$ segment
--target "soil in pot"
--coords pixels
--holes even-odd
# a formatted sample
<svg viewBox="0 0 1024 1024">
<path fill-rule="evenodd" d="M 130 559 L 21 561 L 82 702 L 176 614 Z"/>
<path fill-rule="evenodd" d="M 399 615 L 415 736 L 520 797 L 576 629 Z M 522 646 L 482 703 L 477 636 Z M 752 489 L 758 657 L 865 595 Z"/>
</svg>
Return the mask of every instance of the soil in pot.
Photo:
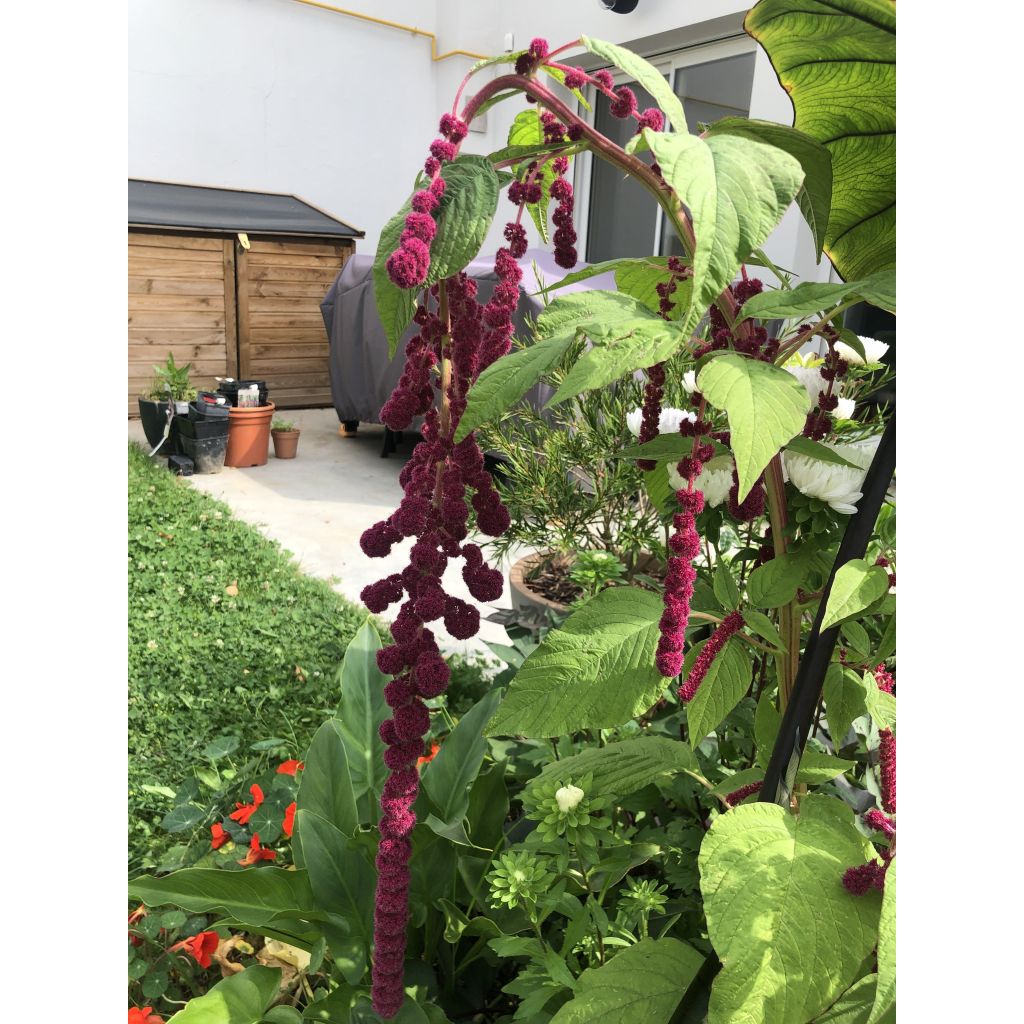
<svg viewBox="0 0 1024 1024">
<path fill-rule="evenodd" d="M 279 459 L 291 459 L 296 457 L 298 444 L 301 431 L 297 430 L 288 431 L 272 430 L 271 435 L 273 440 L 275 457 Z"/>
</svg>

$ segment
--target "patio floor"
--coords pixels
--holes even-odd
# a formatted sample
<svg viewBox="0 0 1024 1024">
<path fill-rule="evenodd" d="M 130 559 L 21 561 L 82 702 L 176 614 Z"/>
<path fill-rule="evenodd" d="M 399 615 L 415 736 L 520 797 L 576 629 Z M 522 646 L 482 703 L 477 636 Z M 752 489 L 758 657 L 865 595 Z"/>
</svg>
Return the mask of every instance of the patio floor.
<svg viewBox="0 0 1024 1024">
<path fill-rule="evenodd" d="M 400 569 L 406 564 L 409 542 L 399 545 L 384 559 L 368 559 L 359 548 L 359 536 L 368 527 L 393 512 L 403 495 L 397 477 L 412 448 L 409 442 L 385 459 L 380 458 L 384 427 L 361 424 L 357 436 L 345 439 L 338 434 L 339 423 L 333 409 L 288 411 L 288 416 L 302 431 L 296 460 L 277 460 L 272 450 L 266 466 L 243 469 L 224 468 L 219 474 L 193 475 L 187 482 L 226 503 L 236 515 L 291 551 L 305 573 L 329 580 L 337 591 L 357 603 L 363 586 Z M 437 641 L 449 651 L 487 651 L 483 641 L 508 642 L 502 626 L 482 620 L 479 636 L 469 641 L 452 640 L 439 628 Z M 496 609 L 510 607 L 506 564 L 506 591 L 498 601 L 485 606 L 471 597 L 457 567 L 450 567 L 445 577 L 445 590 L 479 606 L 482 616 Z M 146 444 L 140 421 L 129 420 L 128 438 Z M 397 611 L 397 604 L 381 617 L 390 621 Z"/>
</svg>

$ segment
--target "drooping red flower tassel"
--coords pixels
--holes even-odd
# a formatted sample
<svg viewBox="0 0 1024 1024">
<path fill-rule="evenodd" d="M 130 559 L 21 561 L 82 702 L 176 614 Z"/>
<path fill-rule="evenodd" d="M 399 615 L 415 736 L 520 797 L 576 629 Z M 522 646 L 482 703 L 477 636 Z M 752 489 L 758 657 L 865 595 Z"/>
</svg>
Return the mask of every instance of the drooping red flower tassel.
<svg viewBox="0 0 1024 1024">
<path fill-rule="evenodd" d="M 882 891 L 884 886 L 885 866 L 878 860 L 847 869 L 842 877 L 842 885 L 852 894 L 858 896 L 865 895 L 872 887 Z"/>
<path fill-rule="evenodd" d="M 880 762 L 880 778 L 883 806 L 884 810 L 890 814 L 896 813 L 896 744 L 895 737 L 892 731 L 888 729 L 879 730 L 880 744 L 879 750 Z"/>
<path fill-rule="evenodd" d="M 679 698 L 686 703 L 694 697 L 712 663 L 724 647 L 729 638 L 743 626 L 743 615 L 737 610 L 728 614 L 716 628 L 697 656 L 684 684 L 679 691 Z"/>
<path fill-rule="evenodd" d="M 763 784 L 763 780 L 759 780 L 748 784 L 725 796 L 725 801 L 730 807 L 735 806 L 742 802 L 746 797 L 761 790 Z"/>
</svg>

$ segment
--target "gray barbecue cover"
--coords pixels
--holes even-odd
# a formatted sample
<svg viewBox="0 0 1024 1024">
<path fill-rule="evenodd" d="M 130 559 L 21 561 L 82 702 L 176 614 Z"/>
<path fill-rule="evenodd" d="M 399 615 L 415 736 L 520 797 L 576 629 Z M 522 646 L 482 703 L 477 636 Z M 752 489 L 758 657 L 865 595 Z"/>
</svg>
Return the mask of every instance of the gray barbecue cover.
<svg viewBox="0 0 1024 1024">
<path fill-rule="evenodd" d="M 379 411 L 396 384 L 404 366 L 404 345 L 419 329 L 414 325 L 403 338 L 393 358 L 389 358 L 387 340 L 377 313 L 373 291 L 372 256 L 356 255 L 349 259 L 322 302 L 321 309 L 330 343 L 330 368 L 333 403 L 340 421 L 379 423 Z M 514 321 L 517 336 L 524 337 L 528 319 L 534 319 L 544 307 L 540 297 L 530 295 L 540 288 L 532 264 L 536 264 L 543 284 L 547 286 L 565 276 L 567 272 L 557 266 L 548 250 L 529 250 L 520 261 L 524 276 L 520 286 L 521 298 Z M 479 283 L 478 296 L 482 302 L 489 298 L 497 281 L 493 257 L 476 259 L 465 269 Z M 593 289 L 615 289 L 614 276 L 608 272 L 560 289 L 556 295 Z M 551 397 L 551 390 L 542 384 L 526 397 L 539 408 Z"/>
</svg>

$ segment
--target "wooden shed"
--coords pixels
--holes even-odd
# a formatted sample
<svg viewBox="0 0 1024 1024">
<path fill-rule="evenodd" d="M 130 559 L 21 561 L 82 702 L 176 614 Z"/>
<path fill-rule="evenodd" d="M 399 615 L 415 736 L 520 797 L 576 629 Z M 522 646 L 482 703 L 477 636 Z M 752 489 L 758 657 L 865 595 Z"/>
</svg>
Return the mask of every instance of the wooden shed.
<svg viewBox="0 0 1024 1024">
<path fill-rule="evenodd" d="M 138 396 L 149 388 L 155 364 L 163 363 L 171 352 L 178 363 L 193 363 L 191 379 L 199 389 L 215 388 L 215 376 L 266 380 L 271 400 L 280 408 L 305 408 L 331 405 L 328 341 L 319 304 L 364 232 L 292 195 L 129 179 L 128 236 L 128 416 L 138 416 Z"/>
</svg>

